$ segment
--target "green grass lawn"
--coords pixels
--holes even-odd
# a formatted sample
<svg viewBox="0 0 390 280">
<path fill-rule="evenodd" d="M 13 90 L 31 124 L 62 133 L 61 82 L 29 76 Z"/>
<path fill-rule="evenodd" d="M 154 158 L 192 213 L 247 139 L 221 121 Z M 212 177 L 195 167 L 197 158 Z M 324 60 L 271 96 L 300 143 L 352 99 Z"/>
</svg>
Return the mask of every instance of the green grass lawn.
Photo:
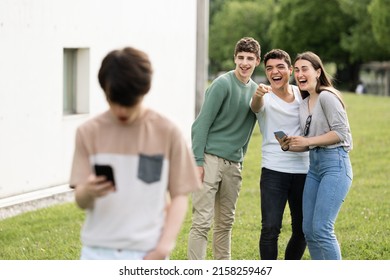
<svg viewBox="0 0 390 280">
<path fill-rule="evenodd" d="M 390 174 L 390 98 L 366 95 L 344 94 L 344 98 L 346 103 L 354 141 L 354 148 L 350 155 L 354 173 L 353 185 L 341 210 L 336 225 L 336 234 L 341 245 L 343 258 L 347 260 L 390 260 L 390 192 L 389 188 Z M 42 260 L 53 259 L 61 260 L 78 259 L 81 246 L 80 241 L 80 230 L 85 214 L 72 203 L 69 203 L 27 213 L 0 221 L 0 259 L 4 260 L 11 259 L 19 260 L 28 259 Z M 232 259 L 237 260 L 258 260 L 258 242 L 260 231 L 260 208 L 259 187 L 261 152 L 261 136 L 256 126 L 244 164 L 243 175 L 243 184 L 238 204 L 232 239 Z M 189 207 L 188 212 L 171 259 L 186 259 L 187 238 L 191 222 L 191 212 Z M 285 212 L 282 231 L 279 242 L 279 259 L 283 259 L 284 250 L 290 233 L 290 221 L 288 207 Z M 208 259 L 212 259 L 211 246 L 208 248 Z M 310 259 L 307 249 L 303 259 Z"/>
</svg>

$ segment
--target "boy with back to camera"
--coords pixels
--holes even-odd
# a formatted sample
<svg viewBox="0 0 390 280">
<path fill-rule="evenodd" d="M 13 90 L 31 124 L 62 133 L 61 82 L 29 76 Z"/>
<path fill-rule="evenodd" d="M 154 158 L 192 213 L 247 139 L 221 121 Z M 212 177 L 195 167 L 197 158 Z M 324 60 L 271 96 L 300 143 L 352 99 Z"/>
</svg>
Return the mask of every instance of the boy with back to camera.
<svg viewBox="0 0 390 280">
<path fill-rule="evenodd" d="M 105 94 L 109 107 L 107 111 L 86 122 L 77 129 L 74 155 L 70 181 L 70 186 L 75 188 L 75 197 L 77 205 L 86 211 L 86 219 L 81 232 L 82 246 L 81 259 L 167 259 L 175 245 L 175 241 L 185 216 L 188 204 L 188 194 L 201 188 L 193 155 L 179 129 L 168 119 L 156 112 L 143 106 L 143 97 L 150 91 L 152 76 L 152 68 L 148 56 L 143 52 L 134 48 L 128 47 L 123 49 L 111 51 L 103 60 L 98 74 L 99 82 Z M 113 170 L 114 182 L 107 180 L 106 176 L 96 176 L 93 167 L 97 165 L 110 165 Z"/>
</svg>

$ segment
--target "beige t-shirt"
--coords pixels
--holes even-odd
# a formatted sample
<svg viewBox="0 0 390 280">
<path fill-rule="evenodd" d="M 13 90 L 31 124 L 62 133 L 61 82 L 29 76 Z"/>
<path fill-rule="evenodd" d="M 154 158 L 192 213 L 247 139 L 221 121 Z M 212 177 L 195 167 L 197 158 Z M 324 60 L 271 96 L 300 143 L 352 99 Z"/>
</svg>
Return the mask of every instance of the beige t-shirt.
<svg viewBox="0 0 390 280">
<path fill-rule="evenodd" d="M 112 166 L 116 184 L 116 191 L 96 200 L 93 209 L 86 210 L 86 220 L 81 233 L 83 245 L 109 248 L 148 251 L 155 248 L 161 234 L 165 216 L 165 209 L 167 201 L 167 191 L 171 197 L 181 194 L 187 194 L 201 188 L 193 154 L 186 141 L 179 130 L 171 121 L 154 111 L 148 110 L 139 119 L 130 124 L 122 124 L 108 111 L 88 121 L 79 127 L 76 134 L 76 142 L 70 181 L 72 187 L 85 183 L 88 177 L 93 171 L 93 164 L 107 164 Z"/>
</svg>

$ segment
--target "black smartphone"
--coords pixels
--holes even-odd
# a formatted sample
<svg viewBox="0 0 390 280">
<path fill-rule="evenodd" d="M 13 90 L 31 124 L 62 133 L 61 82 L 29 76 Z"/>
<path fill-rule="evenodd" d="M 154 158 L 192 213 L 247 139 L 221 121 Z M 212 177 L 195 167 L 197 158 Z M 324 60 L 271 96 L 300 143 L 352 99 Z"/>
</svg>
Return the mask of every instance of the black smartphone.
<svg viewBox="0 0 390 280">
<path fill-rule="evenodd" d="M 284 133 L 286 132 L 280 131 L 275 131 L 274 134 L 280 139 L 281 139 L 285 136 L 288 136 Z"/>
<path fill-rule="evenodd" d="M 115 188 L 115 181 L 113 169 L 110 165 L 98 165 L 96 164 L 94 165 L 95 173 L 98 176 L 105 176 L 107 179 L 108 180 L 112 182 Z"/>
</svg>

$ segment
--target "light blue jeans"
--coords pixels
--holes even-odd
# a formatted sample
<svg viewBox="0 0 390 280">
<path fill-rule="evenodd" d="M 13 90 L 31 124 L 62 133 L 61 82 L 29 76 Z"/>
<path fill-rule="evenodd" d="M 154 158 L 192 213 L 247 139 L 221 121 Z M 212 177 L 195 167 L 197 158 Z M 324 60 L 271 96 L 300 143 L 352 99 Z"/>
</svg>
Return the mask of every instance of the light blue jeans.
<svg viewBox="0 0 390 280">
<path fill-rule="evenodd" d="M 352 184 L 353 173 L 348 153 L 341 147 L 331 149 L 317 148 L 310 150 L 310 167 L 306 179 L 303 195 L 303 230 L 312 260 L 341 260 L 341 254 L 340 247 L 335 234 L 334 229 L 335 222 L 344 200 Z"/>
<path fill-rule="evenodd" d="M 138 251 L 127 250 L 123 250 L 108 248 L 99 247 L 83 246 L 81 251 L 81 255 L 80 259 L 83 260 L 142 260 L 146 254 L 146 252 Z"/>
</svg>

